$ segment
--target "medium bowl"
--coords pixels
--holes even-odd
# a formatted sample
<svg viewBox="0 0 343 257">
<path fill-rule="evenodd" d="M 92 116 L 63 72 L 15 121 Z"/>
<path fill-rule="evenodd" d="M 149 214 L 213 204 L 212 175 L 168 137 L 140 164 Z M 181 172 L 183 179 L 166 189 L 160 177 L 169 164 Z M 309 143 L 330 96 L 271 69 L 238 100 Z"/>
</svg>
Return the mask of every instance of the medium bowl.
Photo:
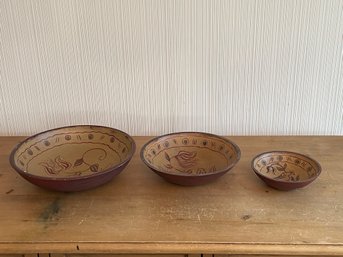
<svg viewBox="0 0 343 257">
<path fill-rule="evenodd" d="M 315 180 L 321 173 L 321 167 L 319 163 L 313 159 L 305 155 L 299 153 L 284 151 L 270 151 L 272 152 L 267 152 L 257 155 L 252 161 L 251 166 L 256 175 L 264 181 L 267 185 L 276 189 L 287 191 L 306 186 Z"/>
<path fill-rule="evenodd" d="M 123 170 L 133 156 L 135 149 L 135 142 L 129 135 L 119 130 L 107 127 L 99 126 L 79 125 L 81 126 L 72 126 L 53 129 L 32 136 L 20 143 L 14 148 L 10 156 L 10 163 L 15 170 L 23 177 L 30 182 L 34 184 L 48 189 L 67 192 L 85 190 L 99 186 L 109 181 Z"/>
<path fill-rule="evenodd" d="M 202 185 L 213 181 L 227 172 L 236 165 L 240 158 L 240 150 L 238 146 L 229 140 L 219 136 L 211 134 L 196 132 L 180 132 L 161 136 L 153 139 L 146 143 L 141 150 L 141 158 L 148 167 L 163 178 L 171 183 L 188 186 Z"/>
</svg>

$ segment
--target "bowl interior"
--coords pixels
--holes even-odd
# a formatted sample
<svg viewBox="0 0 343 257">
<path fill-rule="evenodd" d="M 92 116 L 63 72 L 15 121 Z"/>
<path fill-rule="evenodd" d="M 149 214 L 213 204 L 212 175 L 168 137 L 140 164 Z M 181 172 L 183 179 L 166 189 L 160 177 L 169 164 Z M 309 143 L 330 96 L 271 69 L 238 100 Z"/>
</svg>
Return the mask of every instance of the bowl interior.
<svg viewBox="0 0 343 257">
<path fill-rule="evenodd" d="M 42 177 L 61 178 L 82 177 L 108 170 L 117 166 L 131 158 L 134 150 L 134 142 L 126 133 L 112 128 L 93 126 L 76 126 L 56 129 L 38 134 L 29 138 L 19 145 L 13 154 L 12 163 L 17 170 L 33 175 Z"/>
<path fill-rule="evenodd" d="M 305 156 L 301 154 L 289 152 L 283 152 L 273 152 L 265 153 L 256 157 L 253 161 L 252 165 L 254 170 L 263 176 L 274 180 L 288 182 L 302 182 L 314 179 L 316 177 L 320 174 L 321 168 L 319 164 L 314 160 L 309 157 Z"/>
<path fill-rule="evenodd" d="M 165 173 L 181 175 L 199 175 L 212 174 L 226 170 L 234 165 L 240 159 L 240 152 L 238 147 L 230 141 L 218 136 L 202 133 L 196 133 L 180 133 L 172 134 L 160 137 L 149 142 L 143 147 L 141 155 L 143 160 L 152 168 L 161 172 Z"/>
</svg>

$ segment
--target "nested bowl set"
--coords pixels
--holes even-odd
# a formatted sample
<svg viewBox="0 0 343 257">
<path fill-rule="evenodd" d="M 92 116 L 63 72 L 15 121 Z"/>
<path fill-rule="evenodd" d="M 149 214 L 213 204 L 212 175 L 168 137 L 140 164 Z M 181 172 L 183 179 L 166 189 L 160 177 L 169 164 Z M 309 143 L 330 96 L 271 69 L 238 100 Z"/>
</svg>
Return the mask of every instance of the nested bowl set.
<svg viewBox="0 0 343 257">
<path fill-rule="evenodd" d="M 32 136 L 19 143 L 12 151 L 10 157 L 10 164 L 23 178 L 38 186 L 53 190 L 66 192 L 87 190 L 101 185 L 110 181 L 124 169 L 130 161 L 136 150 L 136 145 L 134 139 L 126 133 L 117 129 L 101 126 L 80 125 L 53 129 Z M 168 182 L 185 186 L 196 186 L 209 183 L 217 179 L 233 168 L 240 161 L 241 153 L 239 147 L 233 142 L 225 138 L 212 134 L 197 132 L 179 132 L 153 138 L 142 147 L 140 154 L 141 159 L 145 165 Z M 272 151 L 259 154 L 251 161 L 251 167 L 255 174 L 269 186 L 281 190 L 290 190 L 303 187 L 314 181 L 321 174 L 321 166 L 317 161 L 303 154 L 285 151 Z"/>
</svg>

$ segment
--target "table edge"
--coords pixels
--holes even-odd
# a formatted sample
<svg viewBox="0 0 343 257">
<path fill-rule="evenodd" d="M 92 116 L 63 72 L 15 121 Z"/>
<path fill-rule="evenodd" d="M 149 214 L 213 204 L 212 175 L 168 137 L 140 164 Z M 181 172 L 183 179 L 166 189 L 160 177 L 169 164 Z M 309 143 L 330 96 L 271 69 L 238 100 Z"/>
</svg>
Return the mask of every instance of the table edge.
<svg viewBox="0 0 343 257">
<path fill-rule="evenodd" d="M 0 253 L 12 254 L 23 253 L 73 253 L 84 254 L 88 253 L 119 254 L 152 254 L 156 253 L 163 254 L 190 254 L 194 253 L 213 254 L 245 254 L 249 255 L 264 254 L 297 255 L 328 255 L 343 256 L 343 244 L 274 244 L 252 243 L 210 243 L 188 242 L 184 243 L 174 242 L 34 242 L 30 243 L 24 242 L 0 242 Z"/>
</svg>

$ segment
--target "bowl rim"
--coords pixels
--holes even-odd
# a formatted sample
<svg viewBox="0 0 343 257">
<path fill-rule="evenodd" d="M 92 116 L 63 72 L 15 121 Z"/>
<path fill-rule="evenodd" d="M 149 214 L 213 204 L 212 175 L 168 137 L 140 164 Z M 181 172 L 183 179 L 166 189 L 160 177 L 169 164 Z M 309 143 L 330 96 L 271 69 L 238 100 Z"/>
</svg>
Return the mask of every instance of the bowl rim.
<svg viewBox="0 0 343 257">
<path fill-rule="evenodd" d="M 140 157 L 144 164 L 145 163 L 151 169 L 164 174 L 182 177 L 201 177 L 210 176 L 216 174 L 222 173 L 227 171 L 234 167 L 239 161 L 241 157 L 241 151 L 237 144 L 230 140 L 222 136 L 221 136 L 214 134 L 205 132 L 189 131 L 185 131 L 183 132 L 175 132 L 162 135 L 154 137 L 144 144 L 141 149 L 140 153 Z M 235 161 L 230 165 L 225 168 L 212 173 L 206 174 L 184 174 L 168 173 L 160 170 L 148 163 L 144 157 L 144 152 L 147 146 L 155 141 L 157 141 L 164 137 L 166 137 L 176 135 L 180 135 L 183 134 L 196 134 L 208 136 L 213 137 L 224 140 L 227 144 L 228 143 L 233 146 L 233 147 L 237 154 L 237 157 Z"/>
<path fill-rule="evenodd" d="M 269 180 L 282 183 L 291 184 L 300 184 L 309 182 L 313 181 L 317 178 L 318 178 L 321 173 L 322 169 L 320 163 L 311 157 L 305 154 L 300 153 L 292 151 L 282 150 L 271 150 L 273 151 L 268 151 L 258 154 L 254 157 L 252 158 L 251 163 L 251 167 L 255 173 Z M 299 155 L 308 159 L 315 163 L 315 166 L 316 164 L 318 168 L 318 172 L 316 172 L 316 175 L 311 178 L 305 180 L 297 181 L 287 181 L 279 180 L 266 176 L 262 173 L 257 170 L 254 166 L 254 161 L 260 157 L 267 154 L 271 154 L 269 153 L 277 153 L 294 154 Z"/>
<path fill-rule="evenodd" d="M 87 179 L 100 176 L 109 173 L 115 169 L 119 168 L 129 162 L 133 156 L 136 150 L 136 144 L 133 138 L 127 133 L 121 130 L 112 127 L 97 125 L 88 125 L 82 124 L 84 125 L 75 125 L 58 127 L 46 130 L 27 137 L 16 145 L 15 145 L 10 154 L 9 159 L 10 164 L 18 173 L 24 177 L 28 177 L 41 180 L 48 181 L 74 181 Z M 26 142 L 33 139 L 38 136 L 51 132 L 62 129 L 77 128 L 77 127 L 98 128 L 108 129 L 117 131 L 117 132 L 121 133 L 128 138 L 131 143 L 131 150 L 126 158 L 118 164 L 107 169 L 103 171 L 88 175 L 76 177 L 55 177 L 57 178 L 52 177 L 35 175 L 25 171 L 18 167 L 15 163 L 14 156 L 17 150 Z"/>
</svg>

